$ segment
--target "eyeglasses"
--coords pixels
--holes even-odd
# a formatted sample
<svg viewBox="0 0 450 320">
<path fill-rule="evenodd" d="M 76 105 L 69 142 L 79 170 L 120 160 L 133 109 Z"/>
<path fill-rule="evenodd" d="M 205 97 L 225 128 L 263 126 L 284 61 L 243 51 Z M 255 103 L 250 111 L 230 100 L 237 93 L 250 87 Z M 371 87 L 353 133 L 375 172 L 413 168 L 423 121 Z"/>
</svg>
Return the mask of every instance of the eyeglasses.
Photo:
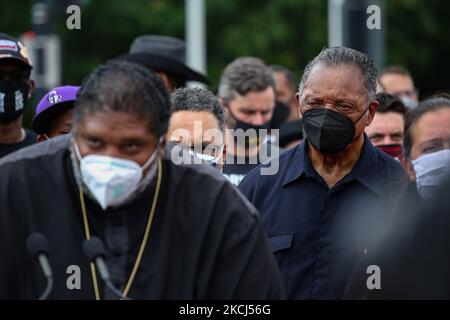
<svg viewBox="0 0 450 320">
<path fill-rule="evenodd" d="M 213 163 L 217 163 L 223 153 L 224 145 L 204 144 L 189 145 L 178 142 L 172 142 L 176 145 L 182 146 L 184 148 L 188 149 L 190 154 L 206 162 Z"/>
</svg>

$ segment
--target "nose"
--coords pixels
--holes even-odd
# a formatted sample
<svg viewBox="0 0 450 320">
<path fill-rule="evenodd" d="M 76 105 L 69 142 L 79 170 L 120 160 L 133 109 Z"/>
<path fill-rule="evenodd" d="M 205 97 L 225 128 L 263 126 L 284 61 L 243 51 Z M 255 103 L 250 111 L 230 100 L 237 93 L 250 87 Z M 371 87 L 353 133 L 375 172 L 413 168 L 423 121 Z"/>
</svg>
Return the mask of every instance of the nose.
<svg viewBox="0 0 450 320">
<path fill-rule="evenodd" d="M 117 158 L 124 158 L 120 151 L 119 151 L 117 147 L 113 146 L 106 147 L 106 148 L 102 154 L 102 155 Z"/>
<path fill-rule="evenodd" d="M 385 135 L 384 137 L 383 144 L 386 145 L 393 144 L 393 142 L 390 135 Z"/>
<path fill-rule="evenodd" d="M 336 111 L 337 113 L 336 106 L 332 104 L 327 104 L 329 103 L 323 105 L 325 106 L 322 106 L 326 109 L 334 111 Z"/>
<path fill-rule="evenodd" d="M 267 122 L 266 118 L 263 114 L 259 113 L 256 113 L 254 117 L 252 123 L 254 125 L 262 125 L 266 123 Z"/>
</svg>

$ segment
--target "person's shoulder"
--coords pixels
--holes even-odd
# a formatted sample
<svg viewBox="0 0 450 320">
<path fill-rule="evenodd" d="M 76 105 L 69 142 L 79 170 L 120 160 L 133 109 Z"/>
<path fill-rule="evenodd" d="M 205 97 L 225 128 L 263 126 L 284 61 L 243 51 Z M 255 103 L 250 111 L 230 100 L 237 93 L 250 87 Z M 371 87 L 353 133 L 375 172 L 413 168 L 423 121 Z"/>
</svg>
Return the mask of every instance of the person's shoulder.
<svg viewBox="0 0 450 320">
<path fill-rule="evenodd" d="M 4 157 L 0 159 L 0 167 L 11 166 L 17 166 L 23 163 L 31 161 L 35 161 L 40 158 L 46 157 L 50 157 L 65 150 L 69 148 L 70 142 L 70 135 L 62 135 L 64 136 L 57 137 L 44 142 L 34 144 L 30 146 L 23 148 Z"/>
<path fill-rule="evenodd" d="M 377 162 L 377 167 L 376 172 L 385 172 L 384 178 L 386 182 L 386 192 L 390 194 L 393 193 L 403 193 L 409 183 L 409 179 L 408 175 L 406 171 L 399 161 L 393 158 L 382 151 L 376 147 L 373 147 L 376 153 L 378 161 Z"/>
<path fill-rule="evenodd" d="M 181 177 L 191 176 L 190 177 L 197 179 L 205 180 L 205 183 L 220 184 L 227 182 L 227 179 L 219 173 L 217 169 L 211 166 L 204 164 L 199 164 L 191 163 L 193 164 L 185 163 L 177 164 L 173 162 L 168 156 L 164 157 L 164 161 L 166 165 L 175 177 L 181 180 L 183 179 Z M 184 181 L 187 182 L 191 181 Z"/>
<path fill-rule="evenodd" d="M 30 130 L 26 128 L 24 130 L 26 134 L 26 139 L 30 141 L 36 142 L 37 136 L 37 134 L 33 131 Z"/>
<path fill-rule="evenodd" d="M 404 173 L 405 171 L 403 167 L 399 161 L 393 158 L 378 148 L 374 146 L 373 147 L 373 148 L 378 158 L 383 165 L 389 170 L 395 172 Z"/>
<path fill-rule="evenodd" d="M 246 185 L 253 184 L 264 184 L 269 183 L 271 184 L 278 180 L 284 176 L 286 170 L 290 167 L 290 163 L 295 159 L 295 161 L 302 161 L 302 159 L 298 159 L 294 156 L 298 153 L 299 146 L 283 151 L 280 155 L 265 162 L 261 164 L 253 169 L 244 177 L 239 185 L 240 189 Z"/>
<path fill-rule="evenodd" d="M 221 174 L 214 168 L 207 165 L 191 164 L 175 164 L 169 158 L 164 158 L 164 163 L 169 174 L 170 185 L 174 188 L 178 188 L 182 184 L 181 190 L 189 194 L 189 198 L 198 197 L 202 197 L 204 205 L 208 206 L 208 201 L 212 206 L 216 206 L 216 202 L 221 199 L 230 204 L 230 207 L 239 207 L 241 212 L 247 211 L 252 216 L 257 214 L 256 210 L 238 189 L 228 181 L 228 179 Z"/>
<path fill-rule="evenodd" d="M 168 158 L 165 158 L 164 161 L 170 177 L 171 184 L 178 185 L 183 185 L 183 190 L 192 194 L 193 195 L 202 195 L 212 199 L 214 197 L 220 196 L 224 191 L 234 193 L 239 196 L 239 192 L 236 187 L 231 184 L 226 177 L 219 173 L 218 170 L 210 166 L 202 164 L 176 164 Z"/>
</svg>

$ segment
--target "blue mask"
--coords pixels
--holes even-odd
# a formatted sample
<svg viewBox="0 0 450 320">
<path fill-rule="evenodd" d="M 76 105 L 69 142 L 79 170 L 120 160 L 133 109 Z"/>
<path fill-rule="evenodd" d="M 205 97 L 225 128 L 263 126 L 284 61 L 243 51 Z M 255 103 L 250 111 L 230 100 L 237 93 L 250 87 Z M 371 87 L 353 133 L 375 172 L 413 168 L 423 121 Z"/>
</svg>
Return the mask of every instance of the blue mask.
<svg viewBox="0 0 450 320">
<path fill-rule="evenodd" d="M 416 175 L 416 184 L 419 195 L 424 199 L 430 199 L 434 193 L 439 187 L 444 178 L 450 175 L 450 149 L 445 149 L 429 154 L 423 155 L 412 161 Z"/>
</svg>

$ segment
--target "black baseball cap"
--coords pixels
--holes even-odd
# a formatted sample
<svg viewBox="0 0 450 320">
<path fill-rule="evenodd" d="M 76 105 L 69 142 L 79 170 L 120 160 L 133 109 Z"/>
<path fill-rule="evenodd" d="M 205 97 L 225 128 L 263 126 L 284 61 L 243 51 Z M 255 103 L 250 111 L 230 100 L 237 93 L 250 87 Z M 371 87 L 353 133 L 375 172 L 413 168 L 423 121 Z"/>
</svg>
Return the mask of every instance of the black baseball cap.
<svg viewBox="0 0 450 320">
<path fill-rule="evenodd" d="M 32 68 L 32 64 L 29 58 L 29 54 L 28 50 L 24 44 L 20 41 L 4 33 L 0 33 L 0 60 L 5 59 L 12 59 L 17 60 L 23 63 L 30 69 Z"/>
</svg>

